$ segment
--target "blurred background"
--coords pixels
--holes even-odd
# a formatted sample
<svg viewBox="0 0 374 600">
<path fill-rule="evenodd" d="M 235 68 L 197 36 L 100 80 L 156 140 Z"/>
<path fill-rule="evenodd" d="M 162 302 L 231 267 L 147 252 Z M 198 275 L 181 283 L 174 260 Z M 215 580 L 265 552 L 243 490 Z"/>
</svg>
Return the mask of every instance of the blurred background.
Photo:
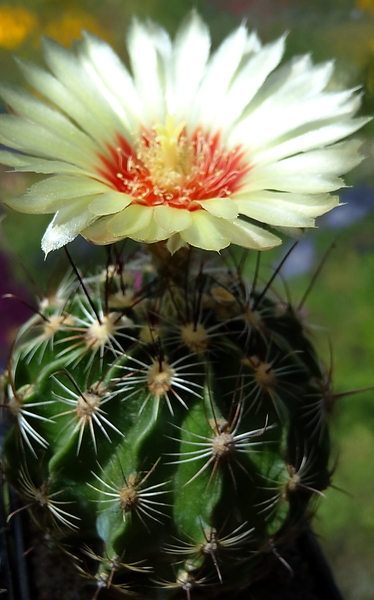
<svg viewBox="0 0 374 600">
<path fill-rule="evenodd" d="M 335 88 L 362 86 L 364 93 L 362 114 L 374 114 L 374 0 L 15 0 L 0 3 L 0 80 L 22 82 L 14 64 L 14 54 L 41 63 L 40 35 L 47 35 L 69 47 L 84 28 L 110 42 L 125 60 L 125 33 L 132 15 L 157 20 L 173 34 L 183 17 L 194 5 L 210 24 L 214 46 L 244 19 L 250 29 L 256 29 L 264 41 L 269 41 L 289 30 L 287 56 L 311 52 L 315 61 L 336 58 Z M 313 336 L 332 375 L 336 394 L 374 385 L 374 125 L 370 122 L 360 134 L 367 159 L 346 178 L 348 186 L 341 194 L 341 200 L 347 204 L 319 220 L 319 228 L 309 232 L 284 264 L 282 286 L 296 303 L 300 302 L 313 278 L 313 273 L 333 242 L 324 266 L 308 296 L 306 306 Z M 373 600 L 374 591 L 374 391 L 337 398 L 332 426 L 336 464 L 332 487 L 320 503 L 314 524 L 345 600 Z M 39 241 L 50 218 L 17 214 L 0 208 L 0 295 L 11 293 L 29 302 L 41 288 L 45 293 L 53 283 L 53 274 L 65 272 L 66 264 L 63 254 L 57 253 L 44 262 Z M 0 299 L 0 363 L 4 367 L 15 327 L 30 315 L 30 311 L 20 300 Z M 23 192 L 34 180 L 33 176 L 10 173 L 0 166 L 0 189 L 1 199 Z M 94 249 L 82 240 L 78 240 L 69 247 L 76 262 L 104 260 L 103 250 Z M 286 250 L 285 245 L 281 251 L 266 253 L 263 257 L 264 270 L 270 273 Z"/>
</svg>

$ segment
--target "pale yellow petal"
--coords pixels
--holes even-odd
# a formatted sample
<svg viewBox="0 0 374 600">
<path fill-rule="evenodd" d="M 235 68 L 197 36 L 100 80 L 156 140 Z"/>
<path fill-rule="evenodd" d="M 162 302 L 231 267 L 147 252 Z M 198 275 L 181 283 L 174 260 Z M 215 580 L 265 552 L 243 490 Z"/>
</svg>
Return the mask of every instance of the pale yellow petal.
<svg viewBox="0 0 374 600">
<path fill-rule="evenodd" d="M 85 208 L 99 194 L 108 191 L 108 186 L 91 178 L 68 175 L 57 175 L 40 181 L 31 186 L 27 192 L 17 197 L 8 200 L 7 203 L 10 207 L 20 212 L 31 213 L 48 213 L 55 212 L 69 206 L 73 203 L 82 206 L 82 198 L 87 198 L 87 201 L 83 201 Z"/>
<path fill-rule="evenodd" d="M 260 250 L 269 250 L 281 244 L 282 240 L 273 234 L 261 228 L 246 222 L 240 219 L 236 219 L 233 223 L 227 223 L 227 225 L 232 243 L 239 245 L 246 248 Z"/>
<path fill-rule="evenodd" d="M 236 204 L 229 198 L 213 198 L 196 202 L 200 204 L 200 206 L 206 210 L 211 214 L 218 217 L 232 221 L 238 216 L 238 212 Z"/>
<path fill-rule="evenodd" d="M 183 240 L 193 246 L 206 250 L 213 250 L 218 251 L 226 247 L 230 244 L 230 236 L 226 231 L 226 226 L 228 222 L 213 216 L 206 211 L 202 210 L 198 210 L 192 213 L 193 220 L 192 225 L 188 228 L 180 233 Z"/>
<path fill-rule="evenodd" d="M 41 246 L 46 255 L 52 251 L 60 248 L 73 240 L 79 235 L 81 231 L 89 225 L 93 218 L 91 214 L 86 208 L 84 198 L 83 200 L 56 212 L 52 221 L 49 225 L 43 237 Z"/>
<path fill-rule="evenodd" d="M 27 157 L 23 155 L 17 154 L 16 153 L 4 150 L 0 150 L 0 160 L 1 164 L 9 166 L 16 167 L 24 166 L 28 164 Z"/>
<path fill-rule="evenodd" d="M 94 244 L 100 245 L 104 245 L 114 243 L 116 240 L 116 238 L 108 232 L 107 226 L 109 218 L 107 217 L 103 217 L 98 219 L 81 231 L 81 235 L 90 242 Z"/>
<path fill-rule="evenodd" d="M 291 207 L 283 206 L 281 200 L 278 205 L 264 204 L 259 199 L 255 198 L 255 200 L 242 201 L 238 201 L 239 212 L 244 215 L 259 222 L 261 222 L 275 226 L 300 227 L 313 227 L 315 222 L 314 218 L 307 215 L 293 206 Z"/>
<path fill-rule="evenodd" d="M 91 213 L 96 216 L 107 215 L 119 212 L 121 211 L 133 202 L 133 197 L 120 192 L 113 191 L 101 194 L 91 202 L 88 208 Z"/>
<path fill-rule="evenodd" d="M 172 255 L 181 248 L 189 245 L 181 238 L 180 234 L 177 233 L 170 237 L 167 242 L 167 248 L 169 251 L 171 255 Z"/>
<path fill-rule="evenodd" d="M 239 198 L 235 199 L 240 214 L 242 214 L 250 218 L 273 226 L 296 227 L 313 227 L 315 217 L 320 216 L 335 207 L 339 204 L 339 197 L 328 194 L 296 194 L 285 192 L 258 191 Z"/>
<path fill-rule="evenodd" d="M 131 236 L 133 240 L 144 243 L 152 243 L 167 239 L 169 237 L 170 233 L 161 227 L 152 219 L 148 226 L 138 231 Z"/>
<path fill-rule="evenodd" d="M 165 229 L 167 232 L 172 233 L 182 231 L 187 228 L 192 224 L 192 219 L 191 212 L 185 209 L 179 209 L 163 205 L 154 207 L 154 219 L 158 225 Z"/>
<path fill-rule="evenodd" d="M 117 214 L 108 221 L 108 231 L 112 236 L 117 238 L 132 237 L 132 235 L 148 226 L 153 216 L 153 209 L 150 207 L 136 204 L 132 204 Z"/>
<path fill-rule="evenodd" d="M 257 206 L 263 207 L 264 212 L 258 220 L 272 224 L 266 220 L 268 207 L 272 208 L 277 207 L 285 211 L 299 212 L 309 217 L 316 217 L 321 215 L 335 207 L 339 204 L 338 196 L 329 194 L 296 194 L 288 192 L 278 192 L 265 190 L 247 194 L 241 193 L 235 196 L 235 201 L 238 207 L 240 213 L 252 218 L 257 218 L 251 212 L 252 204 L 257 212 Z"/>
</svg>

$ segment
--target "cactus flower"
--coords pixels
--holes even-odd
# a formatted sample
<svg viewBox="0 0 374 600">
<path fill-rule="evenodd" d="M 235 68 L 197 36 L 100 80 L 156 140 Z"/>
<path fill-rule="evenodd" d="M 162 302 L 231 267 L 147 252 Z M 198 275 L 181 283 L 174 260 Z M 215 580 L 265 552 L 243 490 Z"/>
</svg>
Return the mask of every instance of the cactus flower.
<svg viewBox="0 0 374 600">
<path fill-rule="evenodd" d="M 326 88 L 333 73 L 333 62 L 313 65 L 309 55 L 299 56 L 279 67 L 285 48 L 285 36 L 265 45 L 242 24 L 212 53 L 208 28 L 195 11 L 191 13 L 172 40 L 156 23 L 133 21 L 128 34 L 129 71 L 106 43 L 87 32 L 73 50 L 67 50 L 52 40 L 44 40 L 44 56 L 48 71 L 23 60 L 17 61 L 26 79 L 38 95 L 14 86 L 1 84 L 0 92 L 12 114 L 0 116 L 0 142 L 8 148 L 0 152 L 0 161 L 19 170 L 54 175 L 33 185 L 26 193 L 5 202 L 12 208 L 25 213 L 54 213 L 41 245 L 46 254 L 64 245 L 80 234 L 95 244 L 108 244 L 124 238 L 150 243 L 166 240 L 170 253 L 187 244 L 207 250 L 219 251 L 232 243 L 260 250 L 272 248 L 282 241 L 268 229 L 313 227 L 315 218 L 338 205 L 338 197 L 330 194 L 344 185 L 340 177 L 360 162 L 357 140 L 340 141 L 364 125 L 366 118 L 354 118 L 361 101 L 355 90 L 336 91 Z"/>
</svg>

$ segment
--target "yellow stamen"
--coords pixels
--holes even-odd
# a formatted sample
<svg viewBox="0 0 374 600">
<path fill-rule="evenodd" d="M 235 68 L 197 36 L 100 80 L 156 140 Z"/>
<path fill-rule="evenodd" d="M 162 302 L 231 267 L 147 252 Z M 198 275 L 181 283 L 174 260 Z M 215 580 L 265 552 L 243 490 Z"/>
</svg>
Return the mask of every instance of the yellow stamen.
<svg viewBox="0 0 374 600">
<path fill-rule="evenodd" d="M 163 195 L 166 192 L 175 192 L 176 189 L 181 189 L 188 179 L 195 177 L 196 173 L 196 166 L 194 169 L 194 162 L 195 158 L 192 145 L 183 135 L 184 123 L 175 124 L 174 117 L 168 116 L 164 124 L 157 124 L 153 126 L 151 135 L 139 143 L 137 149 L 137 157 L 143 164 L 149 172 L 150 178 L 154 187 L 154 193 Z M 132 185 L 137 185 L 137 182 L 132 182 Z"/>
</svg>

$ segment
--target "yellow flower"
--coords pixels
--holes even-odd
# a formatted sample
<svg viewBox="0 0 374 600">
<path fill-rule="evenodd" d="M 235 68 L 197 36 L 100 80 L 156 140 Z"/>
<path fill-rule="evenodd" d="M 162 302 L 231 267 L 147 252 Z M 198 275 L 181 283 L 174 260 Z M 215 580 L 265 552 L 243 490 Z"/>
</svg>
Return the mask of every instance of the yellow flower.
<svg viewBox="0 0 374 600">
<path fill-rule="evenodd" d="M 78 40 L 81 36 L 82 29 L 87 29 L 93 34 L 103 36 L 104 33 L 95 18 L 90 14 L 76 9 L 71 11 L 64 10 L 60 17 L 54 20 L 48 24 L 44 31 L 45 34 L 65 46 L 69 46 L 73 40 Z"/>
<path fill-rule="evenodd" d="M 344 185 L 339 176 L 360 163 L 357 141 L 340 141 L 363 125 L 368 119 L 354 117 L 361 100 L 354 90 L 325 91 L 334 69 L 331 62 L 314 66 L 309 56 L 299 56 L 279 68 L 285 45 L 285 37 L 263 46 L 256 35 L 242 25 L 226 38 L 215 52 L 211 53 L 209 30 L 195 11 L 180 28 L 174 41 L 156 24 L 133 21 L 127 38 L 131 73 L 106 43 L 87 33 L 72 53 L 51 40 L 45 42 L 44 55 L 48 71 L 23 61 L 19 64 L 29 84 L 47 100 L 48 104 L 22 89 L 2 84 L 0 92 L 15 114 L 0 116 L 0 143 L 22 153 L 0 151 L 0 161 L 19 170 L 56 175 L 33 185 L 26 194 L 7 201 L 8 206 L 25 213 L 56 213 L 41 242 L 46 254 L 71 241 L 80 233 L 94 243 L 107 244 L 127 237 L 149 243 L 166 240 L 171 253 L 186 244 L 216 252 L 232 243 L 261 250 L 276 246 L 281 241 L 268 227 L 298 228 L 314 226 L 314 218 L 338 205 L 338 198 L 329 193 Z"/>
<path fill-rule="evenodd" d="M 364 11 L 365 12 L 374 13 L 374 1 L 372 0 L 357 0 L 356 3 L 356 7 L 360 10 Z"/>
<path fill-rule="evenodd" d="M 13 7 L 9 5 L 0 6 L 0 47 L 8 49 L 13 49 L 21 45 L 35 28 L 37 24 L 37 19 L 35 15 L 24 7 Z"/>
</svg>

